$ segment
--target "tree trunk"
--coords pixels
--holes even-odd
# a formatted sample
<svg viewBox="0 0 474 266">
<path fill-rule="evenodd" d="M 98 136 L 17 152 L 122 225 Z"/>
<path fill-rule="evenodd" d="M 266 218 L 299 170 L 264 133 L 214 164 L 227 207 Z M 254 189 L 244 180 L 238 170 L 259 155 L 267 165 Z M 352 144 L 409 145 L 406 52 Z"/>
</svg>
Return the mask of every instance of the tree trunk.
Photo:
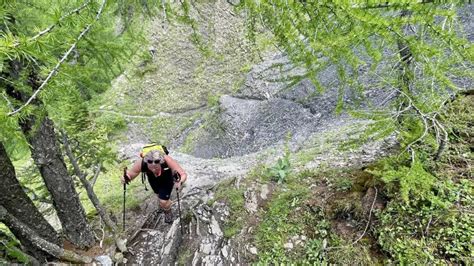
<svg viewBox="0 0 474 266">
<path fill-rule="evenodd" d="M 27 239 L 29 243 L 36 247 L 53 256 L 59 259 L 68 261 L 76 263 L 91 263 L 92 259 L 86 256 L 80 255 L 71 251 L 65 250 L 57 245 L 47 241 L 42 238 L 34 231 L 29 227 L 10 214 L 1 204 L 0 206 L 0 221 L 6 224 L 11 230 L 19 233 L 23 239 Z"/>
<path fill-rule="evenodd" d="M 86 174 L 81 171 L 78 163 L 70 147 L 68 137 L 65 131 L 61 131 L 63 143 L 64 148 L 68 157 L 72 164 L 76 175 L 80 180 L 85 189 L 90 200 L 98 212 L 100 216 L 106 225 L 111 229 L 114 234 L 117 232 L 117 225 L 113 222 L 103 206 L 101 205 L 99 200 L 96 195 L 90 183 L 86 178 Z"/>
<path fill-rule="evenodd" d="M 49 223 L 44 218 L 24 191 L 16 178 L 15 170 L 8 156 L 2 143 L 0 141 L 0 169 L 3 169 L 0 172 L 0 201 L 2 205 L 10 215 L 21 221 L 27 226 L 37 233 L 41 237 L 48 241 L 57 245 L 60 245 L 61 241 L 57 233 Z M 21 232 L 15 231 L 15 229 L 11 228 L 13 233 L 21 243 L 25 249 L 26 252 L 32 255 L 41 261 L 45 261 L 50 256 L 43 251 L 39 249 L 22 236 Z"/>
<path fill-rule="evenodd" d="M 73 180 L 69 175 L 62 155 L 56 140 L 53 123 L 49 119 L 40 99 L 36 98 L 30 104 L 37 107 L 34 112 L 19 120 L 20 126 L 30 146 L 32 156 L 52 197 L 54 206 L 62 225 L 66 238 L 73 244 L 81 248 L 92 246 L 95 241 L 94 236 L 90 227 L 87 222 L 84 210 L 80 202 L 74 186 Z M 40 79 L 38 76 L 38 70 L 18 60 L 8 60 L 8 72 L 2 72 L 2 82 L 0 85 L 4 86 L 8 95 L 20 102 L 26 102 L 29 98 L 28 94 L 15 87 L 13 82 L 3 82 L 3 80 L 21 80 L 29 86 L 34 93 L 40 86 Z"/>
<path fill-rule="evenodd" d="M 33 130 L 33 119 L 25 120 L 20 124 L 30 144 L 32 156 L 52 197 L 54 206 L 56 210 L 66 236 L 73 244 L 81 248 L 92 246 L 95 242 L 93 234 L 91 229 L 87 222 L 84 210 L 81 204 L 72 179 L 68 173 L 65 163 L 57 142 L 52 121 L 44 117 L 36 130 Z"/>
</svg>

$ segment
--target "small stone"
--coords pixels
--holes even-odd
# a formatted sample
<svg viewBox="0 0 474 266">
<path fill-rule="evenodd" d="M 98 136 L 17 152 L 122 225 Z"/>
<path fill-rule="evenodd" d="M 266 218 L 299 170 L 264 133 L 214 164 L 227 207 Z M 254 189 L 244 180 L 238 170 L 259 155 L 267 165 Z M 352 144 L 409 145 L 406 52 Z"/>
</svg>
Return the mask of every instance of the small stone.
<svg viewBox="0 0 474 266">
<path fill-rule="evenodd" d="M 124 257 L 123 253 L 119 252 L 115 254 L 114 257 L 114 261 L 117 263 L 122 263 L 124 258 Z"/>
<path fill-rule="evenodd" d="M 227 259 L 228 255 L 229 255 L 228 246 L 224 246 L 221 250 L 221 253 L 224 258 Z"/>
<path fill-rule="evenodd" d="M 200 248 L 200 252 L 205 253 L 203 254 L 210 255 L 212 252 L 212 248 L 213 250 L 212 244 L 201 244 Z"/>
<path fill-rule="evenodd" d="M 211 222 L 209 228 L 210 233 L 219 237 L 222 237 L 223 235 L 223 233 L 221 229 L 220 228 L 219 224 L 213 215 L 212 217 L 211 215 Z"/>
<path fill-rule="evenodd" d="M 123 239 L 117 238 L 119 239 L 116 239 L 115 243 L 117 247 L 122 253 L 127 251 L 126 242 L 127 244 L 127 239 Z"/>
<path fill-rule="evenodd" d="M 263 184 L 265 185 L 262 185 L 260 194 L 260 198 L 263 200 L 266 200 L 268 196 L 269 192 L 270 192 L 267 184 Z"/>
<path fill-rule="evenodd" d="M 95 260 L 99 263 L 101 264 L 99 265 L 109 266 L 113 265 L 112 259 L 108 256 L 104 255 L 96 257 L 95 256 Z"/>
<path fill-rule="evenodd" d="M 256 247 L 250 247 L 249 250 L 250 253 L 256 255 L 258 254 L 258 251 Z"/>
<path fill-rule="evenodd" d="M 284 243 L 284 248 L 289 250 L 293 249 L 293 243 L 289 242 L 285 244 Z"/>
<path fill-rule="evenodd" d="M 258 202 L 257 197 L 255 191 L 249 190 L 248 190 L 244 193 L 245 201 L 244 206 L 249 213 L 253 213 L 257 212 L 258 206 Z"/>
</svg>

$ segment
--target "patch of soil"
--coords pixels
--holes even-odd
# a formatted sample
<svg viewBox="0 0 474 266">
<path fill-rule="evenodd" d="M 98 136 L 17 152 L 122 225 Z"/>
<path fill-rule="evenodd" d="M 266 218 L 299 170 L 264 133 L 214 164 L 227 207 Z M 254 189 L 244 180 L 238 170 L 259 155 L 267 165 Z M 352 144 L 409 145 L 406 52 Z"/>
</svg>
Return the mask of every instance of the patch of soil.
<svg viewBox="0 0 474 266">
<path fill-rule="evenodd" d="M 96 245 L 86 250 L 80 249 L 76 247 L 70 242 L 68 240 L 64 240 L 63 243 L 63 248 L 66 250 L 68 250 L 76 253 L 82 255 L 87 256 L 93 258 L 102 255 L 106 253 L 106 251 L 105 247 L 102 247 L 102 248 L 98 245 Z"/>
<path fill-rule="evenodd" d="M 344 239 L 355 239 L 357 236 L 357 228 L 353 223 L 352 221 L 344 219 L 337 219 L 331 221 L 331 227 L 334 231 L 334 232 L 340 236 Z"/>
</svg>

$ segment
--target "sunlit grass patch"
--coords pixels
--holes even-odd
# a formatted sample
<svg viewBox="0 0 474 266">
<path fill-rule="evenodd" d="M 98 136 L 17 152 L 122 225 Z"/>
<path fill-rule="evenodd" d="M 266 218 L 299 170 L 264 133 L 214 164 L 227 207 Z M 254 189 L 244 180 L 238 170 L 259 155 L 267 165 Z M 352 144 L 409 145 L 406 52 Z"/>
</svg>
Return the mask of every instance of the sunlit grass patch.
<svg viewBox="0 0 474 266">
<path fill-rule="evenodd" d="M 229 179 L 219 184 L 216 190 L 214 197 L 215 201 L 223 202 L 229 207 L 230 211 L 230 215 L 224 224 L 223 229 L 224 237 L 229 238 L 239 233 L 243 226 L 245 222 L 245 216 L 246 214 L 244 206 L 245 199 L 244 196 L 244 189 L 235 187 L 233 183 L 235 179 Z M 212 205 L 213 201 L 208 203 Z"/>
</svg>

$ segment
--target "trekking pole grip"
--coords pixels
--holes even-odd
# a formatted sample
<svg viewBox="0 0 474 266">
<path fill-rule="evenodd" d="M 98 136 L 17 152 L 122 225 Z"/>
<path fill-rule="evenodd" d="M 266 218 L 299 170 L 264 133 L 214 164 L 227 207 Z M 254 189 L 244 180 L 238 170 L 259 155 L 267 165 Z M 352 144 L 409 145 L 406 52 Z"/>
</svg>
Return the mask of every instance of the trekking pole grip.
<svg viewBox="0 0 474 266">
<path fill-rule="evenodd" d="M 174 172 L 174 176 L 175 182 L 180 182 L 181 180 L 181 176 L 178 172 Z"/>
<path fill-rule="evenodd" d="M 126 185 L 131 181 L 128 176 L 127 173 L 127 167 L 124 167 L 124 168 L 123 172 L 124 171 L 123 175 L 124 181 L 124 189 L 126 189 Z"/>
</svg>

